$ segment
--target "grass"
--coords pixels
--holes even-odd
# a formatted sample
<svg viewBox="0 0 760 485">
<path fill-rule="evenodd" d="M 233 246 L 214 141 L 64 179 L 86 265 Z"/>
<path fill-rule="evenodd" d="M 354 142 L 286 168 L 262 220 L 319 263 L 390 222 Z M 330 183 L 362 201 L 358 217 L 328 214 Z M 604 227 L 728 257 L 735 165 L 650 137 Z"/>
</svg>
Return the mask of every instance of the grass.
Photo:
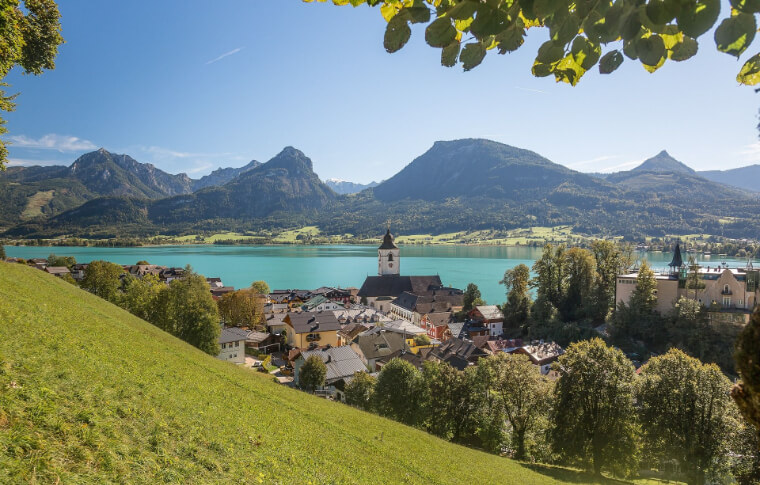
<svg viewBox="0 0 760 485">
<path fill-rule="evenodd" d="M 21 219 L 27 219 L 43 215 L 41 208 L 51 201 L 55 194 L 55 190 L 50 190 L 48 191 L 40 191 L 31 196 L 27 202 L 26 206 L 21 215 Z"/>
<path fill-rule="evenodd" d="M 479 482 L 524 484 L 593 483 L 587 475 L 570 470 L 547 467 L 532 468 L 517 462 L 452 444 L 394 422 L 273 383 L 274 378 L 212 358 L 114 306 L 59 279 L 28 267 L 0 262 L 0 483 L 189 483 L 466 483 L 477 473 Z"/>
</svg>

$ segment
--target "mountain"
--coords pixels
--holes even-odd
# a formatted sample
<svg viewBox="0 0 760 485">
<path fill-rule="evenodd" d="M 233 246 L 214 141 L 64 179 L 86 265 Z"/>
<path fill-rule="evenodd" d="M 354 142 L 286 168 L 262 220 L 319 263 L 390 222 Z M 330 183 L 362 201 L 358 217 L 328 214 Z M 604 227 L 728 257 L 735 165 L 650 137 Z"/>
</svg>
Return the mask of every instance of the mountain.
<svg viewBox="0 0 760 485">
<path fill-rule="evenodd" d="M 725 170 L 699 171 L 698 175 L 709 180 L 755 192 L 760 192 L 760 165 L 757 164 L 739 168 Z"/>
<path fill-rule="evenodd" d="M 152 204 L 150 210 L 151 219 L 162 224 L 188 220 L 200 220 L 224 218 L 234 219 L 264 218 L 279 212 L 314 213 L 336 200 L 334 192 L 322 182 L 314 171 L 311 160 L 300 151 L 292 147 L 287 147 L 269 161 L 243 173 L 223 186 L 209 187 L 189 195 L 159 200 Z"/>
<path fill-rule="evenodd" d="M 483 139 L 465 139 L 461 140 L 436 142 L 432 148 L 414 160 L 398 173 L 373 189 L 374 195 L 380 200 L 389 201 L 409 198 L 436 201 L 460 197 L 487 197 L 491 199 L 517 201 L 538 199 L 566 183 L 580 189 L 607 192 L 614 190 L 611 186 L 589 175 L 574 171 L 553 162 L 531 151 Z"/>
<path fill-rule="evenodd" d="M 261 163 L 255 160 L 253 160 L 243 167 L 235 168 L 230 167 L 214 170 L 211 174 L 204 176 L 197 180 L 193 180 L 192 185 L 192 190 L 196 191 L 207 187 L 224 185 L 241 174 L 261 165 Z"/>
<path fill-rule="evenodd" d="M 135 197 L 153 199 L 191 192 L 192 180 L 185 174 L 172 175 L 165 172 L 148 163 L 140 163 L 127 155 L 113 154 L 102 148 L 81 156 L 69 167 L 70 176 L 78 180 L 90 190 L 98 195 Z"/>
<path fill-rule="evenodd" d="M 326 185 L 338 194 L 347 195 L 357 193 L 369 188 L 375 187 L 379 184 L 373 181 L 368 184 L 361 184 L 334 178 L 331 178 L 324 181 Z"/>
<path fill-rule="evenodd" d="M 525 464 L 463 446 L 453 444 L 411 427 L 273 382 L 274 377 L 213 358 L 114 305 L 53 276 L 27 266 L 0 262 L 0 410 L 0 483 L 256 483 L 342 483 L 421 483 L 454 484 L 471 482 L 476 469 L 483 484 L 530 485 L 586 482 L 591 477 L 566 469 Z M 442 459 L 421 460 L 424 455 Z"/>
<path fill-rule="evenodd" d="M 672 157 L 667 151 L 663 150 L 653 157 L 646 160 L 641 164 L 630 171 L 635 172 L 640 172 L 644 171 L 655 172 L 670 172 L 692 174 L 696 174 L 696 172 L 688 166 Z"/>
</svg>

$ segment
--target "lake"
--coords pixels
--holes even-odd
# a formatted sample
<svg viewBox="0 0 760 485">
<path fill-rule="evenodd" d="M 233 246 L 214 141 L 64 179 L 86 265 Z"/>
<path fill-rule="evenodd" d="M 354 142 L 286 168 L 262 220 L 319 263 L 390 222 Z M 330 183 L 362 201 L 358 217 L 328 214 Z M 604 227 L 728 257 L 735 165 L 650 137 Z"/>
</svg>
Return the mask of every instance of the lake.
<svg viewBox="0 0 760 485">
<path fill-rule="evenodd" d="M 302 288 L 313 289 L 322 286 L 360 287 L 367 275 L 377 275 L 377 247 L 348 245 L 307 246 L 303 245 L 259 246 L 183 245 L 127 248 L 66 247 L 28 247 L 6 246 L 7 257 L 45 258 L 51 253 L 74 256 L 78 262 L 85 263 L 100 259 L 122 264 L 134 264 L 142 259 L 157 265 L 182 267 L 189 264 L 198 272 L 208 277 L 220 277 L 225 285 L 244 288 L 256 280 L 264 280 L 274 289 Z M 505 301 L 504 287 L 498 284 L 506 270 L 522 263 L 530 267 L 541 254 L 542 248 L 491 246 L 401 246 L 401 273 L 405 275 L 440 275 L 444 284 L 464 289 L 469 282 L 477 284 L 485 301 L 495 304 Z M 671 253 L 653 252 L 638 255 L 648 259 L 654 268 L 665 268 L 671 259 Z M 732 266 L 745 266 L 747 262 L 725 257 L 699 255 L 697 259 L 705 265 L 718 264 L 725 261 Z"/>
</svg>

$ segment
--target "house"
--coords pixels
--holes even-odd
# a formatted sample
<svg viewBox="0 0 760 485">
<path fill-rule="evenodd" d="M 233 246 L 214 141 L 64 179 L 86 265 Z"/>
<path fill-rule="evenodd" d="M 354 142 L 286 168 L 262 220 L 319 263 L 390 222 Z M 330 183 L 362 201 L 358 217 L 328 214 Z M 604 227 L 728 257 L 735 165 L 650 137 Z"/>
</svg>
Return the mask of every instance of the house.
<svg viewBox="0 0 760 485">
<path fill-rule="evenodd" d="M 52 274 L 58 277 L 63 277 L 71 274 L 69 269 L 65 266 L 46 266 L 44 269 L 45 272 Z"/>
<path fill-rule="evenodd" d="M 166 267 L 162 267 L 159 272 L 159 278 L 167 283 L 169 283 L 176 279 L 180 279 L 184 278 L 185 274 L 184 268 L 171 267 L 167 268 Z"/>
<path fill-rule="evenodd" d="M 281 348 L 280 337 L 267 332 L 250 331 L 246 341 L 246 347 L 264 353 L 270 353 L 274 351 L 279 351 Z"/>
<path fill-rule="evenodd" d="M 432 312 L 422 316 L 419 326 L 426 330 L 428 336 L 437 340 L 444 341 L 451 337 L 451 332 L 449 329 L 449 323 L 453 323 L 453 312 Z"/>
<path fill-rule="evenodd" d="M 283 335 L 284 331 L 286 334 L 287 324 L 283 321 L 288 314 L 278 313 L 276 314 L 267 314 L 265 324 L 269 333 L 276 335 Z"/>
<path fill-rule="evenodd" d="M 441 345 L 430 352 L 428 358 L 433 360 L 446 362 L 459 370 L 463 370 L 469 366 L 475 364 L 479 359 L 487 356 L 488 354 L 473 344 L 473 342 L 452 337 Z"/>
<path fill-rule="evenodd" d="M 336 310 L 341 307 L 339 304 L 332 301 L 326 297 L 322 295 L 317 295 L 307 300 L 301 307 L 302 310 L 306 312 L 320 312 L 325 311 Z"/>
<path fill-rule="evenodd" d="M 332 301 L 341 303 L 343 305 L 348 305 L 352 303 L 353 297 L 351 290 L 331 287 L 320 287 L 311 292 L 312 297 L 315 296 L 322 296 Z"/>
<path fill-rule="evenodd" d="M 351 323 L 343 326 L 338 332 L 338 341 L 339 345 L 349 345 L 354 338 L 361 333 L 366 331 L 370 328 L 360 323 Z"/>
<path fill-rule="evenodd" d="M 385 357 L 397 351 L 404 350 L 408 350 L 405 338 L 403 334 L 388 331 L 377 326 L 376 328 L 362 333 L 356 336 L 351 343 L 350 346 L 357 354 L 368 369 L 374 369 L 376 361 Z"/>
<path fill-rule="evenodd" d="M 307 301 L 311 296 L 311 292 L 308 290 L 288 289 L 286 290 L 275 290 L 270 293 L 269 300 L 274 303 L 283 304 L 287 304 L 289 309 L 293 309 L 300 308 L 306 300 Z"/>
<path fill-rule="evenodd" d="M 222 329 L 219 339 L 220 352 L 217 358 L 238 364 L 245 364 L 245 349 L 246 343 L 249 333 L 249 331 L 234 327 Z"/>
<path fill-rule="evenodd" d="M 304 349 L 313 346 L 337 346 L 338 342 L 337 331 L 341 329 L 340 323 L 331 312 L 323 312 L 319 313 L 311 312 L 303 312 L 301 313 L 289 312 L 282 321 L 286 324 L 287 342 L 290 346 Z"/>
<path fill-rule="evenodd" d="M 298 356 L 294 360 L 294 383 L 299 386 L 300 369 L 308 358 L 312 356 L 318 356 L 325 363 L 327 371 L 326 373 L 325 384 L 320 390 L 325 394 L 332 396 L 336 400 L 343 400 L 343 392 L 345 388 L 345 383 L 351 379 L 356 372 L 366 372 L 366 367 L 360 358 L 350 346 L 339 346 L 337 347 L 329 347 L 310 350 L 302 350 Z"/>
<path fill-rule="evenodd" d="M 230 293 L 235 291 L 235 288 L 231 286 L 225 287 L 212 287 L 210 290 L 213 299 L 218 300 L 226 294 Z"/>
<path fill-rule="evenodd" d="M 425 294 L 432 288 L 439 288 L 443 287 L 439 276 L 400 276 L 400 259 L 399 248 L 395 245 L 392 234 L 388 230 L 378 250 L 378 276 L 368 276 L 357 294 L 363 303 L 382 312 L 390 311 L 391 302 L 405 292 L 409 292 L 413 294 Z"/>
<path fill-rule="evenodd" d="M 724 264 L 718 264 L 714 266 L 700 266 L 696 268 L 697 277 L 700 283 L 698 289 L 688 288 L 687 281 L 692 270 L 683 263 L 679 245 L 676 245 L 673 258 L 666 271 L 655 273 L 657 288 L 656 292 L 657 300 L 656 310 L 663 314 L 673 309 L 680 297 L 695 298 L 707 309 L 711 321 L 730 323 L 743 325 L 747 323 L 753 310 L 760 301 L 760 270 L 755 269 L 751 263 L 742 268 L 730 268 Z M 637 284 L 638 271 L 617 276 L 616 284 L 616 302 L 628 304 Z"/>
<path fill-rule="evenodd" d="M 141 278 L 147 275 L 152 275 L 160 277 L 161 271 L 168 269 L 163 266 L 154 265 L 146 264 L 138 264 L 136 265 L 128 265 L 123 267 L 125 271 L 134 276 L 138 278 Z"/>
<path fill-rule="evenodd" d="M 48 263 L 47 259 L 41 258 L 32 258 L 27 260 L 27 265 L 33 266 L 37 269 L 43 270 L 47 267 Z"/>
<path fill-rule="evenodd" d="M 390 318 L 369 307 L 360 305 L 354 305 L 349 308 L 340 308 L 333 311 L 333 313 L 342 325 L 353 323 L 369 324 L 386 321 L 391 321 Z"/>
<path fill-rule="evenodd" d="M 483 345 L 479 347 L 487 353 L 493 355 L 503 352 L 510 353 L 523 346 L 522 339 L 504 339 L 500 337 L 498 339 L 490 338 L 485 341 Z"/>
<path fill-rule="evenodd" d="M 405 319 L 419 326 L 424 315 L 431 313 L 459 311 L 463 304 L 463 292 L 459 289 L 440 286 L 430 286 L 424 292 L 416 293 L 405 291 L 390 303 L 390 314 L 395 317 Z"/>
<path fill-rule="evenodd" d="M 379 324 L 370 331 L 377 331 L 381 330 L 401 334 L 404 338 L 410 352 L 416 353 L 425 348 L 431 348 L 441 344 L 440 340 L 428 338 L 429 342 L 425 343 L 419 343 L 417 339 L 421 336 L 427 336 L 425 330 L 403 319 L 393 321 L 377 323 Z"/>
<path fill-rule="evenodd" d="M 488 335 L 492 337 L 500 337 L 503 333 L 503 329 L 504 315 L 497 305 L 481 305 L 480 306 L 476 306 L 470 311 L 469 316 L 472 320 L 480 323 L 488 329 Z"/>
<path fill-rule="evenodd" d="M 395 358 L 398 358 L 406 361 L 412 364 L 417 369 L 421 370 L 425 361 L 427 360 L 431 349 L 424 349 L 417 353 L 401 350 L 395 352 L 383 358 L 377 360 L 375 364 L 375 370 L 380 371 L 384 365 L 385 365 Z"/>
<path fill-rule="evenodd" d="M 72 276 L 76 281 L 80 281 L 84 278 L 86 269 L 90 265 L 86 264 L 80 263 L 73 265 L 70 271 Z"/>
<path fill-rule="evenodd" d="M 537 343 L 516 348 L 510 353 L 523 354 L 528 356 L 533 364 L 539 366 L 542 375 L 547 375 L 551 369 L 551 364 L 558 359 L 560 355 L 564 354 L 564 349 L 559 345 L 553 342 L 541 342 Z"/>
<path fill-rule="evenodd" d="M 206 278 L 206 280 L 209 285 L 212 289 L 215 288 L 220 288 L 224 287 L 221 278 L 215 277 L 211 278 Z"/>
</svg>

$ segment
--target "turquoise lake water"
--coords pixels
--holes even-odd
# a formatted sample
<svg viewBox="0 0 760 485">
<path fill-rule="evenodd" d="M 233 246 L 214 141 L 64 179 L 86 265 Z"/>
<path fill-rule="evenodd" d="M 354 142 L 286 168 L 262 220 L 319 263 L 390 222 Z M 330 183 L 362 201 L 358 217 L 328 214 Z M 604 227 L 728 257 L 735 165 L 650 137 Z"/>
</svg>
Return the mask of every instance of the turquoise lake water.
<svg viewBox="0 0 760 485">
<path fill-rule="evenodd" d="M 28 247 L 6 246 L 7 257 L 45 258 L 51 253 L 75 256 L 78 262 L 84 263 L 100 259 L 122 264 L 133 264 L 142 259 L 153 264 L 182 267 L 189 264 L 198 272 L 209 277 L 220 277 L 225 285 L 241 288 L 249 286 L 254 280 L 266 280 L 272 289 L 304 288 L 313 289 L 322 286 L 360 287 L 367 275 L 377 275 L 377 247 L 346 245 L 318 246 L 238 246 L 185 245 L 127 248 L 61 247 Z M 422 275 L 439 274 L 444 284 L 462 288 L 471 282 L 477 284 L 485 301 L 494 304 L 505 301 L 504 287 L 498 284 L 505 271 L 521 263 L 531 266 L 541 253 L 541 248 L 487 246 L 401 246 L 401 273 L 405 275 Z M 725 257 L 699 255 L 698 259 L 705 265 L 727 263 L 732 266 L 744 266 L 747 262 Z M 656 268 L 664 268 L 671 259 L 671 253 L 640 253 Z"/>
</svg>

